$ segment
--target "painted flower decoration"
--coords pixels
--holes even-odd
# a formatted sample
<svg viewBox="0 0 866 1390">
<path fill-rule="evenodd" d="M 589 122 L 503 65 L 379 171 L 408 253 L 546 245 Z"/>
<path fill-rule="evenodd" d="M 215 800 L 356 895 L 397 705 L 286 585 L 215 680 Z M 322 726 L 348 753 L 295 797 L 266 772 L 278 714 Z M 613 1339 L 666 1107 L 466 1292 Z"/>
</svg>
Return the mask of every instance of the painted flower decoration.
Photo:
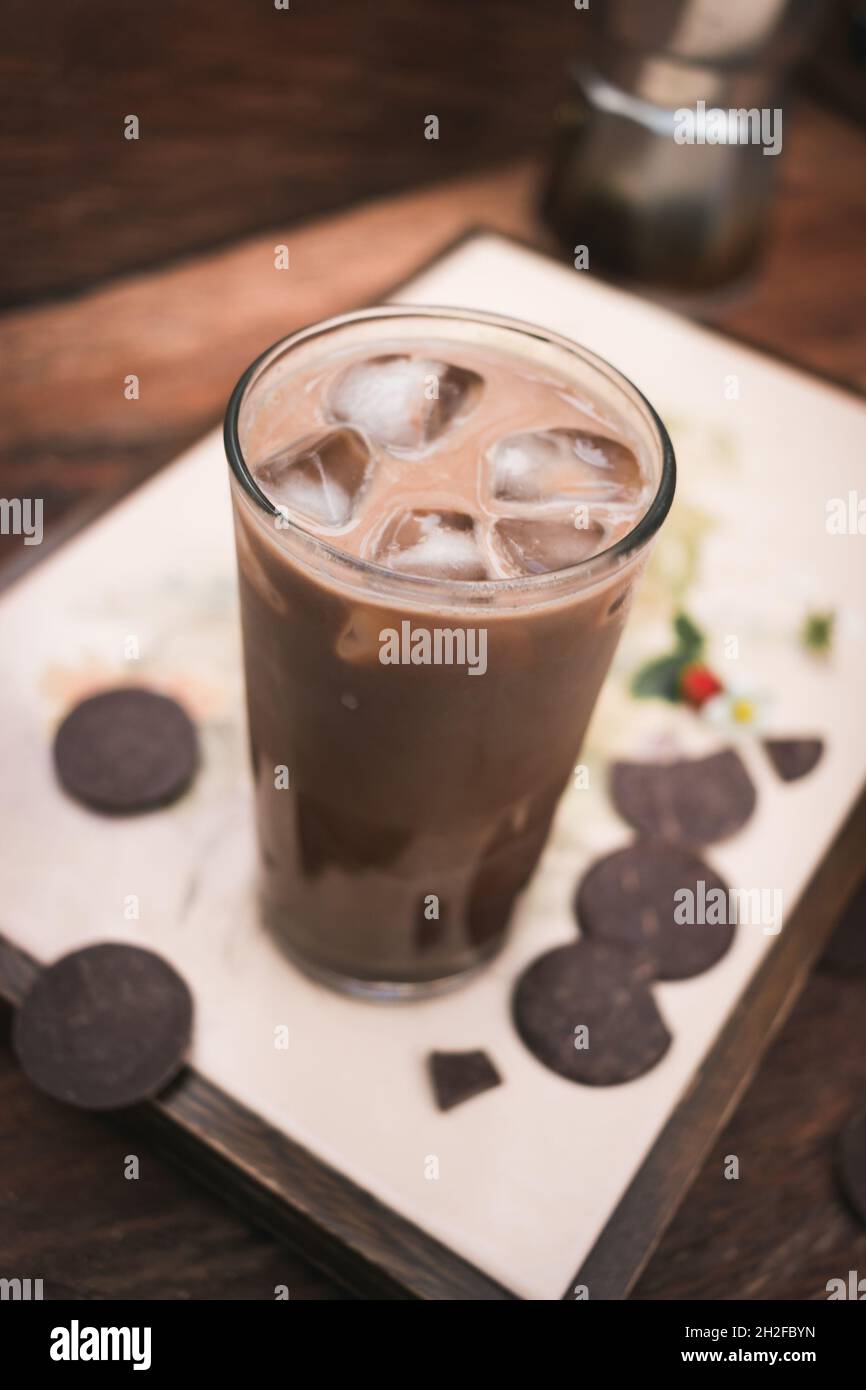
<svg viewBox="0 0 866 1390">
<path fill-rule="evenodd" d="M 636 672 L 631 683 L 631 693 L 638 698 L 660 698 L 686 705 L 712 724 L 733 732 L 753 731 L 761 727 L 766 706 L 768 702 L 765 694 L 745 686 L 725 683 L 705 660 L 706 639 L 704 633 L 688 615 L 680 611 L 673 620 L 674 647 L 667 654 L 649 661 Z"/>
<path fill-rule="evenodd" d="M 672 651 L 661 657 L 651 660 L 637 671 L 631 683 L 631 693 L 638 698 L 663 698 L 675 703 L 686 699 L 682 684 L 685 673 L 700 663 L 705 644 L 704 634 L 686 614 L 681 612 L 676 615 L 673 622 L 675 644 Z"/>
<path fill-rule="evenodd" d="M 767 694 L 742 686 L 729 686 L 708 700 L 701 709 L 701 716 L 715 726 L 731 732 L 754 732 L 762 727 L 768 703 Z"/>
</svg>

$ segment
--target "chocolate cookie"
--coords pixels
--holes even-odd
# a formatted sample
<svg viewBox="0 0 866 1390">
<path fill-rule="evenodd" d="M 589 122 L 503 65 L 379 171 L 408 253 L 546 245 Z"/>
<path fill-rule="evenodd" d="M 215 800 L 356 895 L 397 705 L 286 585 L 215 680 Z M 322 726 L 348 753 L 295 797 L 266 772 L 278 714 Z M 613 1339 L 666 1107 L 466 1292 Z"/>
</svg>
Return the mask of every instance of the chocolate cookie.
<svg viewBox="0 0 866 1390">
<path fill-rule="evenodd" d="M 798 780 L 811 772 L 820 760 L 824 749 L 824 741 L 819 738 L 801 738 L 799 739 L 764 739 L 763 745 L 779 777 L 786 782 Z"/>
<path fill-rule="evenodd" d="M 581 929 L 590 937 L 627 950 L 638 949 L 651 961 L 654 976 L 663 980 L 685 979 L 700 974 L 714 965 L 729 949 L 735 930 L 728 887 L 711 867 L 686 849 L 660 841 L 639 840 L 594 862 L 580 882 L 574 906 Z"/>
<path fill-rule="evenodd" d="M 125 687 L 95 695 L 74 707 L 60 726 L 54 744 L 54 763 L 60 782 L 71 796 L 98 811 L 122 815 L 150 810 L 173 802 L 190 784 L 198 764 L 198 743 L 195 729 L 186 712 L 173 700 L 145 689 Z"/>
<path fill-rule="evenodd" d="M 611 768 L 610 790 L 615 806 L 624 819 L 642 834 L 698 848 L 730 837 L 748 821 L 756 805 L 756 792 L 739 755 L 730 747 L 707 757 L 666 762 L 615 762 Z"/>
<path fill-rule="evenodd" d="M 15 1015 L 12 1036 L 13 1047 L 25 1073 L 42 1091 L 63 1102 L 90 1110 L 109 1110 L 130 1106 L 159 1093 L 181 1069 L 191 1036 L 192 1000 L 185 982 L 165 960 L 151 951 L 119 943 L 103 943 L 70 953 L 42 971 Z"/>
<path fill-rule="evenodd" d="M 566 1079 L 586 1085 L 603 1086 L 621 1084 L 641 1076 L 661 1060 L 672 1040 L 646 982 L 646 964 L 608 945 L 582 940 L 547 952 L 533 961 L 518 979 L 513 996 L 513 1016 L 520 1037 L 543 1065 Z"/>
<path fill-rule="evenodd" d="M 434 1051 L 428 1058 L 429 1070 L 438 1108 L 445 1111 L 489 1089 L 501 1085 L 501 1076 L 485 1052 L 480 1050 L 459 1052 L 446 1052 Z"/>
</svg>

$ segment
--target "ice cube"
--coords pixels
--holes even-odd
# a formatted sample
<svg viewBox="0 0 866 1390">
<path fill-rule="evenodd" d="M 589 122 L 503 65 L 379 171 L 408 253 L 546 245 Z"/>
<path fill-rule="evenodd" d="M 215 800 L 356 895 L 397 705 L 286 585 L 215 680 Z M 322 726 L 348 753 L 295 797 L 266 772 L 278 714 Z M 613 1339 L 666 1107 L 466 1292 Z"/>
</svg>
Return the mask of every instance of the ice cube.
<svg viewBox="0 0 866 1390">
<path fill-rule="evenodd" d="M 497 501 L 523 503 L 547 503 L 580 498 L 610 501 L 634 501 L 640 496 L 643 484 L 640 468 L 634 453 L 625 445 L 615 440 L 572 428 L 556 428 L 506 436 L 488 450 L 490 488 Z"/>
<path fill-rule="evenodd" d="M 481 377 L 473 371 L 438 361 L 393 354 L 379 356 L 354 363 L 339 375 L 331 386 L 327 402 L 328 413 L 333 420 L 349 423 L 364 431 L 371 440 L 385 447 L 399 451 L 418 450 L 435 441 L 454 422 L 465 417 L 475 407 L 483 384 Z"/>
<path fill-rule="evenodd" d="M 424 509 L 400 512 L 389 520 L 379 538 L 371 558 L 381 565 L 401 573 L 425 577 L 471 581 L 490 578 L 489 570 L 478 542 L 475 524 L 471 516 L 464 513 Z"/>
<path fill-rule="evenodd" d="M 492 527 L 492 542 L 510 575 L 522 577 L 560 570 L 579 563 L 605 548 L 607 532 L 598 521 L 591 521 L 585 526 L 576 526 L 572 516 L 549 517 L 536 516 L 532 518 L 520 517 L 501 518 Z"/>
<path fill-rule="evenodd" d="M 330 527 L 343 526 L 350 520 L 370 472 L 372 462 L 370 452 L 362 435 L 354 429 L 341 427 L 318 436 L 308 436 L 289 450 L 280 452 L 253 469 L 253 477 L 275 506 L 286 509 L 290 519 L 296 513 L 306 520 Z"/>
</svg>

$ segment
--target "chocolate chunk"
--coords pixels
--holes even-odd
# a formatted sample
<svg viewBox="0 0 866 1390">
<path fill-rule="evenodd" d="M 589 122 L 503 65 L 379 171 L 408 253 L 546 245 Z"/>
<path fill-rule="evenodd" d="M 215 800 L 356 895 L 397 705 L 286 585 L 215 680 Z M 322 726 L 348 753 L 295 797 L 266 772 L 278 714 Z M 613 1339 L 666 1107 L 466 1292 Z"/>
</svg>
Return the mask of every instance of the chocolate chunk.
<svg viewBox="0 0 866 1390">
<path fill-rule="evenodd" d="M 866 970 L 866 878 L 846 905 L 842 916 L 827 946 L 821 961 L 822 966 L 832 971 L 849 972 Z"/>
<path fill-rule="evenodd" d="M 69 953 L 41 972 L 15 1016 L 11 1041 L 23 1069 L 33 1083 L 55 1099 L 89 1110 L 109 1110 L 130 1106 L 159 1093 L 181 1069 L 191 1036 L 192 1000 L 185 982 L 165 960 L 151 951 L 124 944 L 104 943 Z"/>
<path fill-rule="evenodd" d="M 581 928 L 589 936 L 625 950 L 638 949 L 650 960 L 654 976 L 663 980 L 685 979 L 699 974 L 713 966 L 730 948 L 736 924 L 727 920 L 733 913 L 727 885 L 711 867 L 688 850 L 659 841 L 639 840 L 594 862 L 579 885 L 574 905 Z"/>
<path fill-rule="evenodd" d="M 861 1220 L 866 1225 L 866 1109 L 858 1112 L 848 1121 L 839 1139 L 837 1162 L 838 1174 L 842 1188 L 850 1204 Z"/>
<path fill-rule="evenodd" d="M 732 748 L 707 757 L 669 762 L 616 762 L 611 768 L 610 791 L 617 810 L 632 826 L 645 835 L 697 847 L 728 838 L 741 828 L 750 818 L 756 803 L 755 789 L 739 756 Z"/>
<path fill-rule="evenodd" d="M 811 772 L 820 760 L 824 750 L 824 741 L 819 738 L 801 738 L 799 739 L 764 739 L 763 745 L 779 777 L 786 782 L 798 780 Z"/>
<path fill-rule="evenodd" d="M 501 1077 L 486 1053 L 480 1050 L 462 1052 L 445 1052 L 435 1051 L 427 1058 L 437 1105 L 441 1111 L 446 1111 L 471 1098 L 501 1084 Z"/>
<path fill-rule="evenodd" d="M 542 1064 L 568 1080 L 588 1085 L 617 1085 L 637 1078 L 660 1062 L 672 1040 L 646 982 L 646 964 L 612 947 L 585 939 L 550 951 L 534 960 L 518 979 L 513 996 L 513 1017 L 522 1040 Z"/>
<path fill-rule="evenodd" d="M 173 700 L 145 689 L 129 687 L 103 692 L 76 705 L 60 726 L 54 743 L 54 762 L 60 782 L 69 794 L 95 810 L 115 814 L 131 814 L 163 806 L 175 800 L 189 786 L 198 764 L 198 743 L 195 729 L 186 712 Z"/>
</svg>

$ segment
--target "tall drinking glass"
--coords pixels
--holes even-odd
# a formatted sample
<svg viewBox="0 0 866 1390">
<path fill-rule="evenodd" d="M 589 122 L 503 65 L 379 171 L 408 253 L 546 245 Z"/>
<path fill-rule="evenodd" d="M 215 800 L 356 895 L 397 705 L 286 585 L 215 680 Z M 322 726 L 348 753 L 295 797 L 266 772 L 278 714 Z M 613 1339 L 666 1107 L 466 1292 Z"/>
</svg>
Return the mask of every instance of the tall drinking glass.
<svg viewBox="0 0 866 1390">
<path fill-rule="evenodd" d="M 480 312 L 396 306 L 364 310 L 303 329 L 268 350 L 244 373 L 231 398 L 225 424 L 237 547 L 246 682 L 260 858 L 261 903 L 266 922 L 302 969 L 341 989 L 381 997 L 413 997 L 451 986 L 480 969 L 503 945 L 515 900 L 535 868 L 618 639 L 649 547 L 672 502 L 676 466 L 667 432 L 650 404 L 628 380 L 594 354 L 551 332 Z M 629 509 L 599 511 L 620 518 L 577 562 L 545 570 L 544 547 L 567 535 L 549 523 L 595 526 L 595 501 L 581 507 L 580 478 L 602 476 L 610 458 L 630 459 Z M 422 410 L 402 429 L 383 419 L 380 397 L 351 394 L 384 364 L 392 374 L 406 361 L 428 368 Z M 512 470 L 516 445 L 495 437 L 536 392 L 539 475 Z M 417 556 L 466 556 L 476 534 L 503 560 L 500 567 L 437 572 Z M 404 484 L 426 503 L 394 519 L 383 500 Z M 355 504 L 374 511 L 361 554 L 352 540 Z M 471 485 L 448 468 L 477 446 L 477 479 Z M 581 430 L 553 429 L 568 409 L 580 412 Z M 280 504 L 267 480 L 276 480 L 300 506 Z M 393 379 L 411 395 L 412 367 Z M 563 449 L 579 474 L 564 476 Z M 411 433 L 419 427 L 424 439 L 413 453 Z"/>
</svg>

